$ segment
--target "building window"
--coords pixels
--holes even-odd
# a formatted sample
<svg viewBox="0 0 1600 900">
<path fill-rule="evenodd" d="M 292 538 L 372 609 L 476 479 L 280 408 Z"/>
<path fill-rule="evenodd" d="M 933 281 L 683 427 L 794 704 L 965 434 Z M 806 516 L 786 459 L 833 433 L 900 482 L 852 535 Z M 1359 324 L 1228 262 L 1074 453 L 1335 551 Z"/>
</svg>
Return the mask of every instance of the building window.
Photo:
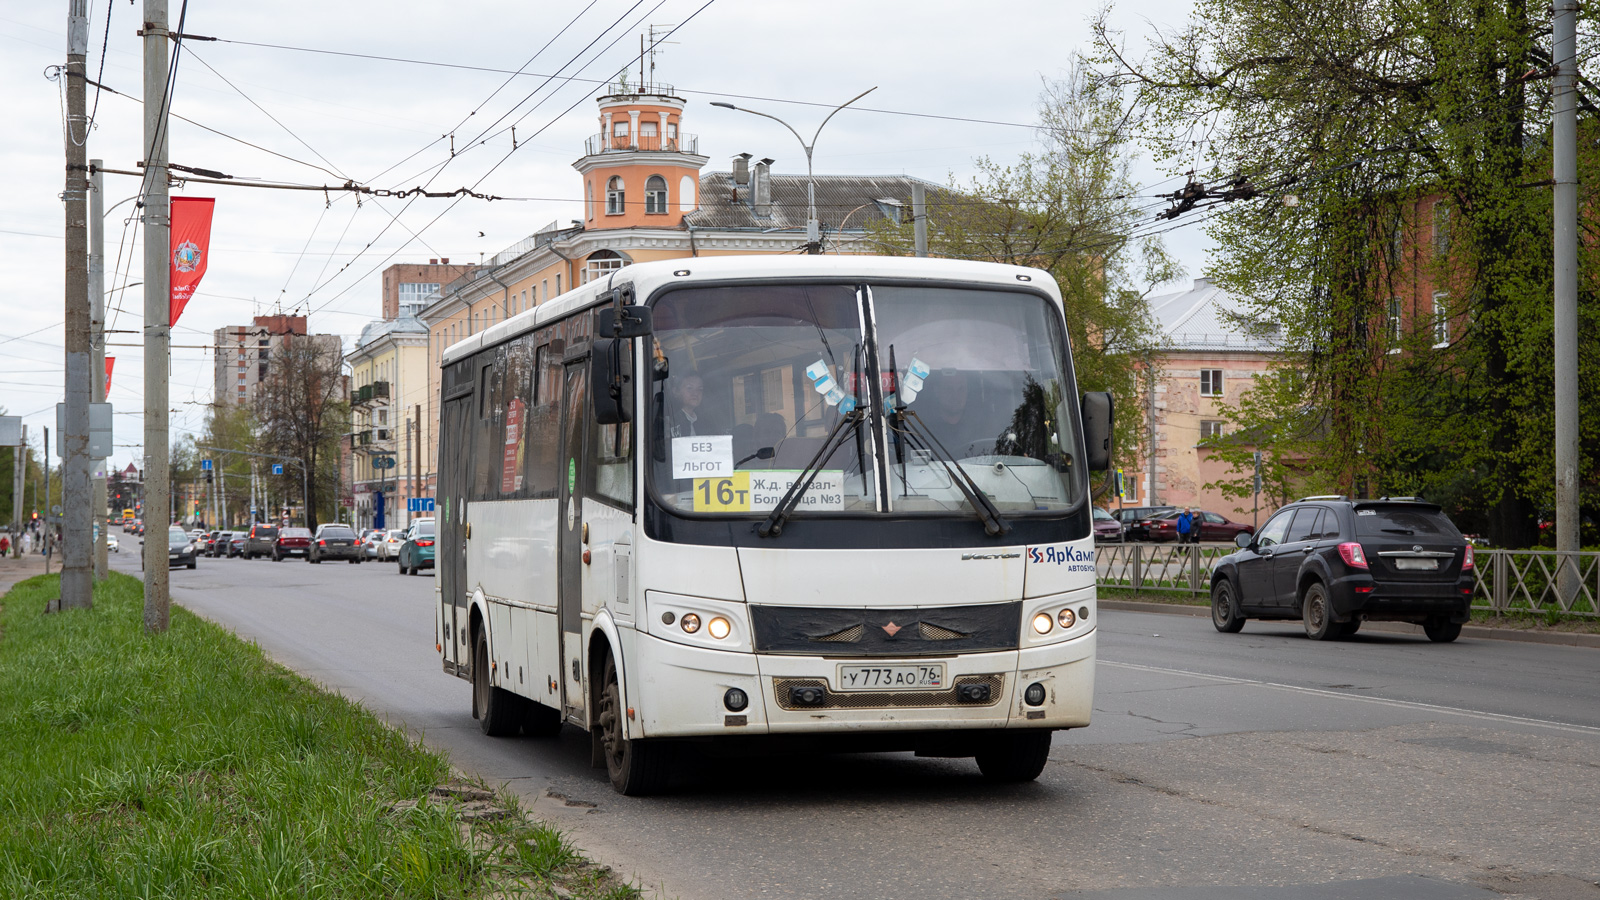
<svg viewBox="0 0 1600 900">
<path fill-rule="evenodd" d="M 645 190 L 646 214 L 665 214 L 668 210 L 668 192 L 666 180 L 658 175 L 652 175 L 647 180 Z"/>
<path fill-rule="evenodd" d="M 586 182 L 586 198 L 585 202 L 586 214 L 586 218 L 592 221 L 594 218 L 594 194 L 592 182 Z"/>
<path fill-rule="evenodd" d="M 678 127 L 676 123 L 670 122 L 667 125 L 667 138 L 670 140 L 675 141 L 678 135 Z"/>
<path fill-rule="evenodd" d="M 1224 423 L 1219 420 L 1202 420 L 1200 424 L 1200 436 L 1202 440 L 1213 438 L 1221 438 L 1224 434 Z"/>
<path fill-rule="evenodd" d="M 656 122 L 642 121 L 639 127 L 639 137 L 653 137 L 657 136 L 657 126 Z"/>
<path fill-rule="evenodd" d="M 1200 394 L 1204 396 L 1219 397 L 1223 394 L 1222 383 L 1222 369 L 1202 369 L 1200 373 Z"/>
<path fill-rule="evenodd" d="M 613 123 L 613 137 L 626 138 L 629 133 L 629 121 L 617 121 Z"/>
<path fill-rule="evenodd" d="M 549 283 L 547 279 L 541 282 L 541 291 L 546 303 L 550 298 Z"/>
<path fill-rule="evenodd" d="M 606 196 L 606 214 L 611 215 L 619 215 L 625 213 L 625 193 L 622 178 L 614 176 L 607 181 Z"/>
<path fill-rule="evenodd" d="M 555 279 L 556 283 L 556 294 L 559 295 L 562 293 L 562 274 L 557 274 Z"/>
<path fill-rule="evenodd" d="M 582 271 L 583 283 L 587 283 L 606 276 L 626 266 L 628 261 L 615 251 L 607 250 L 600 250 L 589 256 Z"/>
<path fill-rule="evenodd" d="M 1445 202 L 1441 201 L 1435 204 L 1433 208 L 1433 242 L 1435 255 L 1440 256 L 1447 255 L 1450 249 L 1451 227 L 1451 209 Z"/>
<path fill-rule="evenodd" d="M 1448 292 L 1434 292 L 1433 297 L 1433 318 L 1434 348 L 1444 348 L 1449 346 Z"/>
<path fill-rule="evenodd" d="M 1387 302 L 1386 329 L 1391 345 L 1389 353 L 1400 353 L 1400 345 L 1403 336 L 1402 311 L 1402 304 L 1400 298 L 1392 298 Z"/>
<path fill-rule="evenodd" d="M 398 312 L 400 316 L 416 316 L 427 304 L 428 297 L 440 288 L 439 283 L 400 283 L 398 287 Z"/>
</svg>

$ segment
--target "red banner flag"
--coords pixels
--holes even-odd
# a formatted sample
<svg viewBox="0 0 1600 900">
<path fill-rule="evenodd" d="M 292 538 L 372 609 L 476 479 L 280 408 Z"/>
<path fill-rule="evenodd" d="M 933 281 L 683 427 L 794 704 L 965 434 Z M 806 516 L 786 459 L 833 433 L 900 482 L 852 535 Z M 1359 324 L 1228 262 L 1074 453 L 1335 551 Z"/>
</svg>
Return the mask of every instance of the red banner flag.
<svg viewBox="0 0 1600 900">
<path fill-rule="evenodd" d="M 108 355 L 105 359 L 105 388 L 103 396 L 100 398 L 102 403 L 108 397 L 111 385 L 115 357 Z"/>
<path fill-rule="evenodd" d="M 170 308 L 169 325 L 175 325 L 206 271 L 209 249 L 209 241 L 214 203 L 214 198 L 177 197 L 171 200 L 171 214 L 170 245 L 172 253 L 172 263 L 170 269 Z"/>
</svg>

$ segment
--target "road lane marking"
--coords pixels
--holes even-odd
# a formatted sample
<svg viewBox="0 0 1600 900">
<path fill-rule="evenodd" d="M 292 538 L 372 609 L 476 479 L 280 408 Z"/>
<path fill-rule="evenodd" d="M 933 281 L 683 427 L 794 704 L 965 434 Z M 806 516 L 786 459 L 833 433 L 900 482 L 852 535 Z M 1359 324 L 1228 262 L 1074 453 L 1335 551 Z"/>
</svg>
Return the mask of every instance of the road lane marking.
<svg viewBox="0 0 1600 900">
<path fill-rule="evenodd" d="M 1111 661 L 1100 658 L 1098 664 L 1113 667 L 1210 680 L 1226 684 L 1239 684 L 1345 700 L 1376 704 L 1399 708 L 1550 729 L 1600 738 L 1600 727 L 1515 716 L 1419 702 L 1393 699 L 1244 678 L 1217 675 L 1187 670 Z"/>
</svg>

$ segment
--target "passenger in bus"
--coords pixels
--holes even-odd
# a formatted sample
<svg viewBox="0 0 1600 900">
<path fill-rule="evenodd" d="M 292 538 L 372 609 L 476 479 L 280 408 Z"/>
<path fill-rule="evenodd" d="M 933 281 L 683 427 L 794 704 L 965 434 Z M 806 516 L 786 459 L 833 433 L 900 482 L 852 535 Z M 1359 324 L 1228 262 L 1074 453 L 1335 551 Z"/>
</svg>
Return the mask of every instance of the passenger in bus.
<svg viewBox="0 0 1600 900">
<path fill-rule="evenodd" d="M 684 437 L 715 433 L 706 423 L 701 421 L 700 407 L 703 401 L 704 389 L 701 376 L 690 374 L 675 382 L 670 386 L 673 402 L 673 408 L 670 414 L 669 430 L 672 437 Z"/>
</svg>

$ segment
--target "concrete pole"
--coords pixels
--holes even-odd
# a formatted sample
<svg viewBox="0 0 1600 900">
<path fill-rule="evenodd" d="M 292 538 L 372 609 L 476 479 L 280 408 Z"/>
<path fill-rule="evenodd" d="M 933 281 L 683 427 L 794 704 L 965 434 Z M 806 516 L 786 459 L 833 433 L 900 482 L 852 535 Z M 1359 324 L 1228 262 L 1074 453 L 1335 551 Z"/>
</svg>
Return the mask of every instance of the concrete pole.
<svg viewBox="0 0 1600 900">
<path fill-rule="evenodd" d="M 42 529 L 41 533 L 45 558 L 45 574 L 49 574 L 51 558 L 54 550 L 54 521 L 51 502 L 52 490 L 50 479 L 50 427 L 43 427 L 43 474 Z"/>
<path fill-rule="evenodd" d="M 1158 506 L 1157 477 L 1157 458 L 1156 454 L 1158 439 L 1156 424 L 1156 373 L 1153 358 L 1147 354 L 1146 361 L 1148 432 L 1147 446 L 1148 488 L 1146 498 L 1146 506 Z"/>
<path fill-rule="evenodd" d="M 915 255 L 920 258 L 929 256 L 928 247 L 928 239 L 926 215 L 925 188 L 921 183 L 914 183 L 912 187 L 912 202 Z"/>
<path fill-rule="evenodd" d="M 144 542 L 144 624 L 147 632 L 165 632 L 170 622 L 170 592 L 166 524 L 160 522 L 160 513 L 168 510 L 170 498 L 168 387 L 170 347 L 169 299 L 170 231 L 166 129 L 169 38 L 166 0 L 144 0 L 143 91 L 145 168 L 144 249 L 144 340 L 145 360 L 144 447 L 147 461 L 144 476 L 146 538 Z"/>
<path fill-rule="evenodd" d="M 1554 59 L 1558 68 L 1554 83 L 1553 149 L 1554 213 L 1554 385 L 1556 550 L 1575 552 L 1579 549 L 1579 416 L 1577 273 L 1576 66 L 1577 0 L 1556 0 L 1554 20 Z M 1572 600 L 1578 588 L 1576 556 L 1561 560 L 1557 588 L 1565 602 Z"/>
<path fill-rule="evenodd" d="M 69 0 L 67 79 L 65 211 L 65 410 L 58 442 L 62 458 L 62 534 L 61 607 L 87 609 L 93 604 L 91 460 L 88 453 L 89 409 L 93 387 L 90 301 L 88 280 L 87 175 L 86 57 L 88 38 L 87 0 Z"/>
<path fill-rule="evenodd" d="M 28 448 L 27 427 L 25 423 L 21 427 L 21 442 L 15 449 L 13 457 L 14 463 L 13 496 L 13 519 L 12 539 L 14 547 L 20 538 L 25 521 L 25 477 Z M 14 551 L 20 556 L 20 546 Z"/>
<path fill-rule="evenodd" d="M 104 237 L 104 204 L 102 160 L 90 160 L 88 287 L 91 309 L 91 376 L 93 380 L 92 401 L 102 403 L 107 402 L 105 371 Z M 107 520 L 107 458 L 93 459 L 91 508 L 96 534 L 93 552 L 93 569 L 96 582 L 108 577 Z"/>
</svg>

